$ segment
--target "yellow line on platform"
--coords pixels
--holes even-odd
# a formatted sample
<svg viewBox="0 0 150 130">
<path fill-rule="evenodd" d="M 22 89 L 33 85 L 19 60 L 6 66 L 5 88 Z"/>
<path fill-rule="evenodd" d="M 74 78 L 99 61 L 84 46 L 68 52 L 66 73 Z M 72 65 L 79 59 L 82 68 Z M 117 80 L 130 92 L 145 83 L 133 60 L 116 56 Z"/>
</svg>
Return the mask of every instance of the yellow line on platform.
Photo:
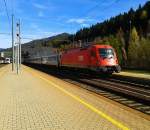
<svg viewBox="0 0 150 130">
<path fill-rule="evenodd" d="M 29 69 L 27 70 L 31 72 L 29 73 L 31 73 L 37 77 L 45 81 L 49 84 L 58 89 L 64 93 L 71 97 L 85 106 L 94 112 L 106 119 L 119 128 L 121 128 L 123 130 L 130 130 L 130 129 L 121 123 L 117 121 L 111 117 L 99 110 L 92 105 L 88 103 L 82 99 L 77 96 L 76 96 L 68 91 L 64 89 L 56 84 L 45 78 L 30 71 Z"/>
</svg>

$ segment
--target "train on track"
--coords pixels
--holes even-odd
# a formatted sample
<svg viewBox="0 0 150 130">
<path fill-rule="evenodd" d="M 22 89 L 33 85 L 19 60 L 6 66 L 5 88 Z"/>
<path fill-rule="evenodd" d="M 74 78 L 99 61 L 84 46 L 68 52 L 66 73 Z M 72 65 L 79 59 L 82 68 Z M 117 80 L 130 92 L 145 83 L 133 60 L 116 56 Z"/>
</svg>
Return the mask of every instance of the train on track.
<svg viewBox="0 0 150 130">
<path fill-rule="evenodd" d="M 69 68 L 82 69 L 91 70 L 97 72 L 112 73 L 117 72 L 118 74 L 121 70 L 121 68 L 118 62 L 117 54 L 116 53 L 114 49 L 109 45 L 90 45 L 82 47 L 76 48 L 75 48 L 67 50 L 61 53 L 56 53 L 48 56 L 32 57 L 25 59 L 24 62 L 29 64 L 33 64 L 48 65 L 57 67 L 60 69 L 66 67 L 64 68 Z"/>
</svg>

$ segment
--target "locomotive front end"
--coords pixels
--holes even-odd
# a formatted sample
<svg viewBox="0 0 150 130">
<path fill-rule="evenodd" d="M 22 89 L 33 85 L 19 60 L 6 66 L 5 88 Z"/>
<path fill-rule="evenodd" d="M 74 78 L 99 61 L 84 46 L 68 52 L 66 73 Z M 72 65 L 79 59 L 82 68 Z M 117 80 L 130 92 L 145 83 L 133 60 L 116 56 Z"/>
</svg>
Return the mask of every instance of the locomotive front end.
<svg viewBox="0 0 150 130">
<path fill-rule="evenodd" d="M 99 69 L 104 72 L 112 73 L 115 72 L 119 73 L 121 70 L 121 68 L 118 62 L 117 56 L 116 53 L 112 47 L 108 45 L 103 45 L 105 46 L 97 47 L 98 58 L 99 68 Z"/>
</svg>

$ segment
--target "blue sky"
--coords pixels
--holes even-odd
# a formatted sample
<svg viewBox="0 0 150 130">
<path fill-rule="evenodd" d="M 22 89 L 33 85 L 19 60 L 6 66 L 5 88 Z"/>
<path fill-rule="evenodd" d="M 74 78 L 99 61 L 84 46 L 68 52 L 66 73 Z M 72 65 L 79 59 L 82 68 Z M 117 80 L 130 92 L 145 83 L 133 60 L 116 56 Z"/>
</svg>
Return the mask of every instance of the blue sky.
<svg viewBox="0 0 150 130">
<path fill-rule="evenodd" d="M 141 5 L 145 4 L 147 0 L 74 0 L 76 1 L 70 0 L 6 0 L 8 9 L 9 17 L 10 20 L 11 16 L 12 12 L 14 12 L 15 16 L 15 22 L 17 22 L 19 18 L 21 21 L 21 34 L 23 38 L 29 38 L 29 39 L 22 39 L 22 43 L 24 43 L 30 41 L 30 39 L 38 39 L 40 38 L 52 36 L 61 33 L 65 32 L 70 33 L 74 33 L 78 30 L 83 27 L 88 27 L 95 23 L 104 21 L 105 20 L 110 18 L 110 17 L 118 15 L 120 13 L 127 12 L 131 7 L 135 9 L 141 4 Z M 9 35 L 2 35 L 1 33 L 10 33 L 11 30 L 10 25 L 10 21 L 8 23 L 8 18 L 5 9 L 4 0 L 0 0 L 0 44 L 0 48 L 6 48 L 11 46 L 11 36 Z"/>
</svg>

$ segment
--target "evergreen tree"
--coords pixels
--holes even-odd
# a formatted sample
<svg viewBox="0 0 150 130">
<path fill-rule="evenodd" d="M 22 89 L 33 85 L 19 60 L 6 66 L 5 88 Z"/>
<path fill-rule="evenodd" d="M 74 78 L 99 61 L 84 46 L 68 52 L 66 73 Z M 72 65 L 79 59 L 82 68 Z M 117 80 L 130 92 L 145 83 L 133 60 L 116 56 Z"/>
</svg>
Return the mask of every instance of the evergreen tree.
<svg viewBox="0 0 150 130">
<path fill-rule="evenodd" d="M 130 43 L 135 43 L 136 45 L 140 44 L 138 43 L 139 41 L 139 37 L 137 31 L 135 27 L 133 27 L 131 31 L 130 38 Z"/>
<path fill-rule="evenodd" d="M 129 65 L 132 67 L 137 65 L 137 62 L 136 62 L 139 57 L 138 56 L 138 51 L 139 41 L 139 37 L 135 27 L 133 27 L 133 28 L 130 35 L 130 40 L 128 49 L 128 53 Z"/>
<path fill-rule="evenodd" d="M 149 66 L 150 64 L 150 57 L 149 59 L 150 55 L 150 40 L 148 39 L 146 39 L 143 37 L 140 42 L 140 47 L 138 49 L 138 58 L 139 56 L 138 61 L 138 67 L 142 69 L 149 69 L 150 70 Z"/>
<path fill-rule="evenodd" d="M 149 38 L 150 40 L 150 20 L 148 20 L 148 24 L 147 31 L 147 38 Z"/>
<path fill-rule="evenodd" d="M 121 61 L 122 59 L 122 65 L 126 66 L 127 58 L 127 56 L 125 48 L 125 44 L 124 33 L 121 27 L 120 27 L 119 31 L 118 29 L 117 37 L 119 44 L 120 42 L 120 48 L 119 46 L 120 52 L 120 58 L 122 55 Z"/>
</svg>

